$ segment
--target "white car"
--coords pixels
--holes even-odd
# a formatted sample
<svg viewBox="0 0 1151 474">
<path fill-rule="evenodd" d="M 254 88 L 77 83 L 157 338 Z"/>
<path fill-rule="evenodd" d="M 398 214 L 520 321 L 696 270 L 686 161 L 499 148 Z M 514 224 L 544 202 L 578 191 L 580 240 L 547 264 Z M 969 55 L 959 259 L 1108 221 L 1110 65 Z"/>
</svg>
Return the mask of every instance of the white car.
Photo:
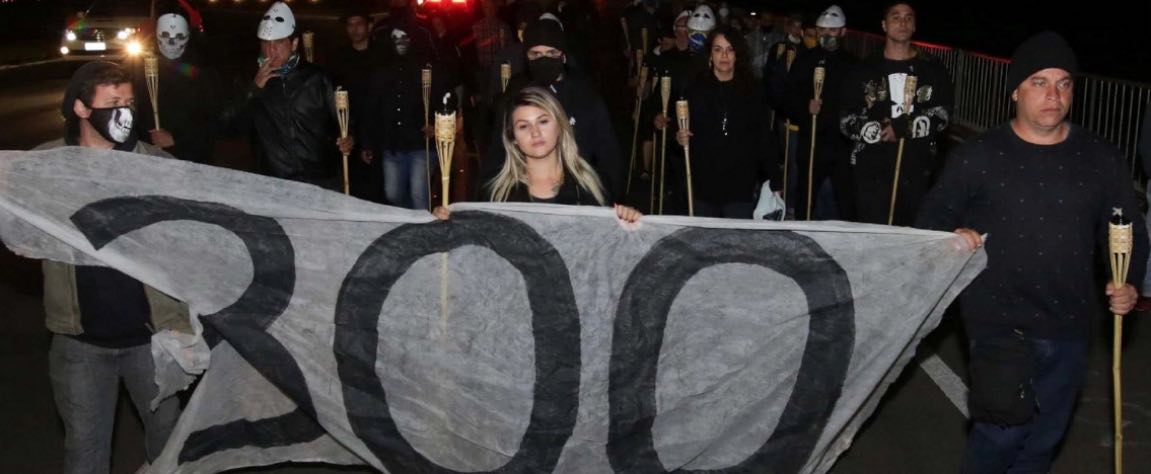
<svg viewBox="0 0 1151 474">
<path fill-rule="evenodd" d="M 129 55 L 139 55 L 143 49 L 143 29 L 149 24 L 148 3 L 136 0 L 97 0 L 86 10 L 78 13 L 69 21 L 63 34 L 60 50 L 61 55 L 66 57 L 79 55 L 117 57 Z"/>
</svg>

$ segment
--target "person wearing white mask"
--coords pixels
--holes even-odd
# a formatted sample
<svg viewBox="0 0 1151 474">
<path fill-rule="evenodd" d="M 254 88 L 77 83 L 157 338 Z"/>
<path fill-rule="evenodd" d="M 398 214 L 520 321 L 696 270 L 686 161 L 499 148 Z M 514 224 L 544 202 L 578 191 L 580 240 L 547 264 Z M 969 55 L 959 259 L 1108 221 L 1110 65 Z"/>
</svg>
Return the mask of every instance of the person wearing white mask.
<svg viewBox="0 0 1151 474">
<path fill-rule="evenodd" d="M 812 169 L 812 219 L 852 220 L 854 216 L 851 169 L 849 164 L 850 142 L 839 132 L 839 117 L 842 98 L 840 92 L 844 79 L 855 62 L 855 58 L 843 48 L 841 43 L 845 32 L 846 18 L 841 8 L 833 5 L 819 15 L 815 24 L 818 34 L 818 46 L 797 58 L 786 78 L 783 111 L 799 129 L 795 166 L 798 173 L 797 192 L 793 194 L 797 219 L 806 218 L 808 188 L 808 171 Z M 821 97 L 815 100 L 813 80 L 816 68 L 823 68 L 825 75 Z M 816 116 L 815 163 L 811 167 L 812 116 Z"/>
<path fill-rule="evenodd" d="M 299 36 L 294 15 L 286 4 L 277 1 L 263 16 L 256 32 L 261 44 L 261 54 L 257 59 L 258 69 L 245 95 L 243 104 L 231 121 L 239 128 L 254 127 L 261 173 L 279 178 L 310 183 L 334 190 L 341 185 L 336 178 L 340 152 L 350 154 L 354 143 L 352 138 L 339 138 L 334 100 L 334 88 L 328 76 L 318 67 L 306 61 L 299 51 Z"/>
<path fill-rule="evenodd" d="M 149 143 L 161 148 L 179 159 L 201 163 L 211 163 L 217 120 L 223 105 L 218 102 L 218 75 L 201 61 L 193 39 L 194 32 L 182 13 L 166 13 L 159 16 L 156 23 L 156 40 L 158 75 L 158 99 L 160 124 L 161 128 L 157 128 L 142 66 L 137 63 L 131 68 L 135 76 L 133 83 L 141 98 L 137 103 L 137 129 Z"/>
</svg>

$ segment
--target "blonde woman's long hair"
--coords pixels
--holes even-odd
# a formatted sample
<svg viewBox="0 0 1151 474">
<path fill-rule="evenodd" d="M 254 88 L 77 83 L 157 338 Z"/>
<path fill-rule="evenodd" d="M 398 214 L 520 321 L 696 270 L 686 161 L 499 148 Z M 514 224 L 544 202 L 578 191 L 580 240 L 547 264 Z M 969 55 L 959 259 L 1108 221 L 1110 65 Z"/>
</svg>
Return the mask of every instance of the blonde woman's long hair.
<svg viewBox="0 0 1151 474">
<path fill-rule="evenodd" d="M 529 185 L 526 164 L 527 157 L 515 144 L 513 113 L 521 106 L 533 106 L 542 109 L 553 118 L 558 126 L 558 135 L 555 153 L 564 170 L 574 178 L 579 186 L 590 192 L 600 205 L 606 204 L 602 183 L 593 168 L 581 157 L 568 116 L 558 101 L 548 90 L 538 87 L 527 87 L 515 95 L 503 114 L 503 128 L 502 140 L 507 158 L 500 172 L 489 183 L 492 202 L 505 202 L 516 185 Z"/>
</svg>

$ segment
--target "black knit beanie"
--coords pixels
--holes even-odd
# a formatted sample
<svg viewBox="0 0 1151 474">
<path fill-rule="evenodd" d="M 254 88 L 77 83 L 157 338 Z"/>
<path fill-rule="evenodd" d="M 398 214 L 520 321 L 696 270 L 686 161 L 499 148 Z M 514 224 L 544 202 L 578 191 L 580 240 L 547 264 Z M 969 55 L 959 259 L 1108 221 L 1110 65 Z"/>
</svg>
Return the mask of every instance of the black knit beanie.
<svg viewBox="0 0 1151 474">
<path fill-rule="evenodd" d="M 566 51 L 566 41 L 565 34 L 559 24 L 551 20 L 543 19 L 531 22 L 525 29 L 523 38 L 524 42 L 524 51 L 530 50 L 533 47 L 542 45 L 551 47 L 562 51 Z"/>
<path fill-rule="evenodd" d="M 1064 38 L 1056 32 L 1046 31 L 1035 35 L 1023 42 L 1013 53 L 1007 75 L 1006 84 L 1008 90 L 1014 90 L 1025 80 L 1037 71 L 1049 68 L 1056 68 L 1064 70 L 1073 76 L 1079 73 L 1078 65 L 1075 54 Z"/>
</svg>

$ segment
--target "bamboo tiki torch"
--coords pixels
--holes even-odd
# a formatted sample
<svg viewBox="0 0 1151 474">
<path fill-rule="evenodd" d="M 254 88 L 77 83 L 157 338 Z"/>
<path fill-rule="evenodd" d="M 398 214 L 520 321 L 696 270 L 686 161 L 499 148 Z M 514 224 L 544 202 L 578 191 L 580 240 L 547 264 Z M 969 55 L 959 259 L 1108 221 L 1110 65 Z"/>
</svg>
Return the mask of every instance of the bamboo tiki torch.
<svg viewBox="0 0 1151 474">
<path fill-rule="evenodd" d="M 456 125 L 456 111 L 448 112 L 448 101 L 450 92 L 443 97 L 444 113 L 435 112 L 435 132 L 439 164 L 441 173 L 441 182 L 443 189 L 441 200 L 441 205 L 445 207 L 449 204 L 449 190 L 452 156 L 455 147 Z"/>
<path fill-rule="evenodd" d="M 690 157 L 689 143 L 683 144 L 686 173 L 687 195 L 689 212 L 689 216 L 694 216 L 693 188 L 692 183 L 692 175 Z M 690 131 L 690 120 L 689 105 L 686 99 L 677 100 L 675 105 L 679 130 Z"/>
<path fill-rule="evenodd" d="M 893 221 L 899 181 L 902 157 L 905 144 L 905 138 L 900 138 L 898 146 L 892 189 L 889 208 L 889 216 L 887 224 L 892 225 Z M 917 77 L 908 75 L 904 83 L 903 106 L 903 114 L 910 117 L 910 109 L 914 100 L 915 95 L 917 88 Z"/>
<path fill-rule="evenodd" d="M 806 216 L 806 220 L 810 221 L 812 217 L 813 180 L 816 140 L 817 114 L 812 114 L 811 119 L 811 137 L 809 159 L 807 187 Z M 820 101 L 826 73 L 824 67 L 815 67 L 813 77 L 814 95 L 813 100 Z"/>
<path fill-rule="evenodd" d="M 659 189 L 660 195 L 658 211 L 661 216 L 663 212 L 663 205 L 665 193 L 666 161 L 666 145 L 669 126 L 665 125 L 662 131 L 661 156 L 660 159 L 660 178 Z M 671 76 L 663 76 L 660 81 L 662 110 L 662 116 L 667 117 L 668 111 L 668 107 L 671 89 Z"/>
<path fill-rule="evenodd" d="M 633 118 L 633 136 L 632 138 L 627 180 L 625 194 L 630 193 L 630 188 L 636 154 L 636 148 L 638 133 L 639 118 L 642 104 L 644 84 L 647 78 L 647 69 L 640 68 L 636 89 L 636 95 Z M 637 59 L 639 58 L 637 49 Z"/>
<path fill-rule="evenodd" d="M 155 56 L 144 57 L 144 72 L 146 80 L 153 112 L 154 120 L 154 130 L 161 129 L 158 106 L 158 60 Z"/>
<path fill-rule="evenodd" d="M 348 91 L 337 89 L 335 92 L 335 102 L 337 115 L 341 138 L 347 138 L 349 125 L 349 100 Z M 345 195 L 350 195 L 349 167 L 348 162 L 348 154 L 344 153 L 342 156 L 343 190 Z"/>
<path fill-rule="evenodd" d="M 784 202 L 785 212 L 786 215 L 788 183 L 790 154 L 790 134 L 792 126 L 789 119 L 785 119 L 784 148 L 784 156 L 783 179 L 781 195 Z M 786 50 L 785 69 L 788 73 L 796 57 L 796 50 Z"/>
<path fill-rule="evenodd" d="M 1133 231 L 1131 221 L 1123 216 L 1122 208 L 1115 208 L 1109 224 L 1109 247 L 1111 259 L 1112 282 L 1116 289 L 1126 284 L 1133 244 Z M 1122 448 L 1123 444 L 1122 423 L 1121 357 L 1121 351 L 1123 327 L 1123 315 L 1113 314 L 1113 366 L 1114 426 L 1114 473 L 1122 474 Z"/>
<path fill-rule="evenodd" d="M 505 62 L 500 65 L 500 70 L 501 92 L 506 92 L 507 86 L 511 76 L 511 67 L 510 63 Z"/>
<path fill-rule="evenodd" d="M 314 32 L 310 31 L 307 31 L 302 34 L 305 59 L 310 63 L 314 63 Z"/>
<path fill-rule="evenodd" d="M 430 97 L 432 78 L 432 72 L 430 64 L 421 69 L 421 83 L 422 97 L 424 109 L 424 125 L 425 129 L 429 126 L 430 104 Z M 428 204 L 430 208 L 432 205 L 431 201 L 430 160 L 430 140 L 425 132 L 425 167 Z"/>
</svg>

